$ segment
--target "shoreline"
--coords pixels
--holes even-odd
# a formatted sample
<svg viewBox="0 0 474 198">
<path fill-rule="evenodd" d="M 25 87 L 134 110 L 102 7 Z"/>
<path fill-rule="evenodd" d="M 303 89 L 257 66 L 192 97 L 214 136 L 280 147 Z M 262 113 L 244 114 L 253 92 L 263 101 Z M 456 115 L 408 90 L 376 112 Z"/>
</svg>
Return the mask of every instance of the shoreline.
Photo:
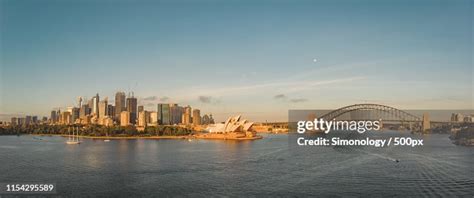
<svg viewBox="0 0 474 198">
<path fill-rule="evenodd" d="M 263 136 L 247 137 L 238 138 L 232 137 L 213 137 L 198 135 L 188 135 L 184 136 L 128 136 L 124 137 L 100 136 L 76 136 L 80 138 L 93 139 L 106 139 L 115 140 L 126 139 L 124 140 L 131 139 L 157 139 L 155 140 L 164 139 L 181 139 L 185 140 L 190 139 L 198 139 L 219 140 L 232 140 L 237 141 L 250 140 L 254 140 L 263 139 Z M 24 135 L 41 136 L 55 136 L 68 137 L 73 135 L 53 134 L 26 134 Z"/>
</svg>

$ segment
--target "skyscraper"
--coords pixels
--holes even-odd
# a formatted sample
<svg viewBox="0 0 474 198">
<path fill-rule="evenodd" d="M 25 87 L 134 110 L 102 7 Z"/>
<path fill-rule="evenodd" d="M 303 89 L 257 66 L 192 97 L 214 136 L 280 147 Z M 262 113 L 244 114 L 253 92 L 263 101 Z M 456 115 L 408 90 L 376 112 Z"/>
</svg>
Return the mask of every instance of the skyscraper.
<svg viewBox="0 0 474 198">
<path fill-rule="evenodd" d="M 201 125 L 201 123 L 200 110 L 198 109 L 194 109 L 193 112 L 192 120 L 194 125 Z"/>
<path fill-rule="evenodd" d="M 93 114 L 96 114 L 94 115 L 99 116 L 99 102 L 100 100 L 98 92 L 95 97 L 94 95 L 93 99 L 92 97 L 93 103 L 92 110 Z"/>
<path fill-rule="evenodd" d="M 75 123 L 78 118 L 79 120 L 80 114 L 80 109 L 76 107 L 72 107 L 74 108 L 71 108 L 71 123 Z"/>
<path fill-rule="evenodd" d="M 206 113 L 202 118 L 201 123 L 205 125 L 209 124 L 210 122 L 210 118 Z"/>
<path fill-rule="evenodd" d="M 115 116 L 116 120 L 120 120 L 120 116 L 121 112 L 126 110 L 125 101 L 125 99 L 126 97 L 124 92 L 117 92 L 115 95 Z"/>
<path fill-rule="evenodd" d="M 107 99 L 104 100 L 99 102 L 99 115 L 98 113 L 99 118 L 103 118 L 107 115 L 108 111 L 108 103 Z"/>
<path fill-rule="evenodd" d="M 80 113 L 79 117 L 82 119 L 86 119 L 84 118 L 91 113 L 91 110 L 88 104 L 83 104 L 80 109 Z"/>
<path fill-rule="evenodd" d="M 58 118 L 57 119 L 57 115 L 56 111 L 52 110 L 54 111 L 51 111 L 50 120 L 51 123 L 56 123 Z"/>
<path fill-rule="evenodd" d="M 132 95 L 131 97 L 127 98 L 127 105 L 126 107 L 128 112 L 130 112 L 130 123 L 135 124 L 136 124 L 137 114 L 137 98 L 136 98 Z"/>
<path fill-rule="evenodd" d="M 115 115 L 115 107 L 113 105 L 109 104 L 107 108 L 107 112 L 108 111 L 106 115 L 110 117 L 111 118 L 113 118 Z"/>
<path fill-rule="evenodd" d="M 189 105 L 184 108 L 183 119 L 183 124 L 190 124 L 192 123 L 191 119 L 192 113 L 192 109 Z"/>
<path fill-rule="evenodd" d="M 138 112 L 140 112 L 144 111 L 144 107 L 145 106 L 141 105 L 139 106 L 138 107 Z"/>
<path fill-rule="evenodd" d="M 158 104 L 158 114 L 159 124 L 168 125 L 170 125 L 171 124 L 170 119 L 170 108 L 169 104 Z"/>
<path fill-rule="evenodd" d="M 147 112 L 145 111 L 140 111 L 138 114 L 138 126 L 142 127 L 146 127 L 147 125 L 147 119 L 146 121 L 147 115 L 146 116 Z"/>
<path fill-rule="evenodd" d="M 130 123 L 130 112 L 126 111 L 122 111 L 121 113 L 120 126 L 128 126 Z"/>
<path fill-rule="evenodd" d="M 152 112 L 150 112 L 150 123 L 153 127 L 154 126 L 158 125 L 158 113 L 154 111 Z"/>
<path fill-rule="evenodd" d="M 178 124 L 182 123 L 182 120 L 183 108 L 177 104 L 170 104 L 170 124 Z"/>
</svg>

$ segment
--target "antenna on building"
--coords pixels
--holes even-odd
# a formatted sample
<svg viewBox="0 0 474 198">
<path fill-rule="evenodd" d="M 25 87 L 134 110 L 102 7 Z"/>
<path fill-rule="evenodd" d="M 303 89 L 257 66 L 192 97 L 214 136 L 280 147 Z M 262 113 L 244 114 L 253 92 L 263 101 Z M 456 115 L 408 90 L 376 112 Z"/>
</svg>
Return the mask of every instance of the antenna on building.
<svg viewBox="0 0 474 198">
<path fill-rule="evenodd" d="M 82 96 L 79 96 L 78 99 L 78 104 L 80 108 L 82 106 L 82 102 L 83 100 Z"/>
</svg>

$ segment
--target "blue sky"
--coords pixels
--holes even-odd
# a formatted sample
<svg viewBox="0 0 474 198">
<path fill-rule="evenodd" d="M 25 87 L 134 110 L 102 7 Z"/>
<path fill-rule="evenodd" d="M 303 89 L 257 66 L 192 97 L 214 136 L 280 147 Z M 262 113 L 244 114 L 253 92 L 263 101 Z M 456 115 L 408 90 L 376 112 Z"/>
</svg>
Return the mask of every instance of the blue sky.
<svg viewBox="0 0 474 198">
<path fill-rule="evenodd" d="M 287 120 L 287 109 L 320 109 L 335 108 L 355 103 L 374 102 L 406 109 L 473 109 L 472 37 L 473 33 L 472 1 L 396 1 L 392 0 L 378 1 L 202 1 L 163 1 L 21 0 L 1 0 L 1 15 L 0 119 L 7 119 L 13 115 L 48 115 L 53 108 L 73 106 L 78 96 L 91 98 L 96 92 L 111 99 L 117 90 L 132 91 L 150 111 L 156 108 L 155 104 L 161 101 L 187 104 L 200 109 L 202 113 L 213 113 L 218 120 L 239 113 L 253 120 Z"/>
</svg>

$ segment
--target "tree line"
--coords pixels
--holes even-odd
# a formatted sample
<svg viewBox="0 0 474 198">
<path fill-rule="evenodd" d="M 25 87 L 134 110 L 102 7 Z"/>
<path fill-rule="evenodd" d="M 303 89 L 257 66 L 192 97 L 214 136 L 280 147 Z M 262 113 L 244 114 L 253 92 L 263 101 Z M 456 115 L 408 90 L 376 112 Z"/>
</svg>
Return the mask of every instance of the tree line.
<svg viewBox="0 0 474 198">
<path fill-rule="evenodd" d="M 68 135 L 72 129 L 77 127 L 79 131 L 79 135 L 84 136 L 105 136 L 118 137 L 141 136 L 181 136 L 193 134 L 192 130 L 185 128 L 177 126 L 151 126 L 147 127 L 142 131 L 138 131 L 136 127 L 132 126 L 114 126 L 90 125 L 56 125 L 40 124 L 38 125 L 31 125 L 23 126 L 16 125 L 0 127 L 0 135 L 12 135 L 31 134 Z"/>
</svg>

